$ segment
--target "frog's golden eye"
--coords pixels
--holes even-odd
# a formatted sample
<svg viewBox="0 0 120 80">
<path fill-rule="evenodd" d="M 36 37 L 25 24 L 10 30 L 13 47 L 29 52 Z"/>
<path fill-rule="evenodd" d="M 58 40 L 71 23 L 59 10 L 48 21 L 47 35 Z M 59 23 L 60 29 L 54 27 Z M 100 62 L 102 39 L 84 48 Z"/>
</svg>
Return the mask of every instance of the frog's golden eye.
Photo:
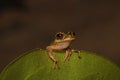
<svg viewBox="0 0 120 80">
<path fill-rule="evenodd" d="M 70 35 L 75 36 L 75 32 L 69 32 L 66 34 Z"/>
<path fill-rule="evenodd" d="M 54 36 L 58 39 L 62 39 L 64 37 L 64 33 L 60 32 L 59 32 Z"/>
</svg>

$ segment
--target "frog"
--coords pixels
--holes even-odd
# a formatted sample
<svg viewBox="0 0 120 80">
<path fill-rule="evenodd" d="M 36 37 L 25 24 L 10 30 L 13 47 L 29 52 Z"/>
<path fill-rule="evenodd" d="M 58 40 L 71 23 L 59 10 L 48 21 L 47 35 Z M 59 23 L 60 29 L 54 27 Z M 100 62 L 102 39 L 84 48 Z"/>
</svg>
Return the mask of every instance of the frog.
<svg viewBox="0 0 120 80">
<path fill-rule="evenodd" d="M 58 60 L 53 53 L 55 51 L 65 51 L 65 55 L 63 60 L 64 62 L 69 61 L 72 54 L 74 52 L 78 53 L 78 58 L 82 58 L 80 56 L 80 51 L 78 50 L 73 49 L 70 47 L 71 43 L 75 40 L 75 32 L 66 32 L 68 33 L 62 32 L 58 32 L 55 34 L 55 38 L 52 43 L 48 46 L 46 48 L 47 53 L 49 57 L 54 63 L 53 68 L 55 69 L 56 68 L 60 68 L 58 64 Z"/>
</svg>

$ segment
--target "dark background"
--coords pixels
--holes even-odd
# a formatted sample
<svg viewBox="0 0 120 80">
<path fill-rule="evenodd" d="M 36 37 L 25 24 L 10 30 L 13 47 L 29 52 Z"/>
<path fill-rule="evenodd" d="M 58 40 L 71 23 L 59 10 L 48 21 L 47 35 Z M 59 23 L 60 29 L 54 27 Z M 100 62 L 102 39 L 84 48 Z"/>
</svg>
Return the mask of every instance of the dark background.
<svg viewBox="0 0 120 80">
<path fill-rule="evenodd" d="M 119 66 L 120 66 L 120 1 L 114 0 L 115 1 L 107 0 L 102 0 L 98 1 L 94 0 L 0 0 L 0 71 L 12 60 L 20 55 L 25 52 L 32 49 L 37 48 L 45 48 L 54 38 L 54 34 L 59 31 L 63 31 L 67 32 L 68 31 L 72 31 L 76 32 L 76 41 L 73 42 L 72 47 L 76 49 L 92 51 L 109 59 L 115 63 Z"/>
</svg>

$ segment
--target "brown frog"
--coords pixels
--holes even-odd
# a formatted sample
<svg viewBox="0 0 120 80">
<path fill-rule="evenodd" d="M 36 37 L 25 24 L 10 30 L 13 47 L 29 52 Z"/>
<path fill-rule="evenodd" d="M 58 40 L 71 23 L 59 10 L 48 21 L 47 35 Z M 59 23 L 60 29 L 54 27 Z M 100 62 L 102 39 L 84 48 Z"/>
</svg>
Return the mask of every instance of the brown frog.
<svg viewBox="0 0 120 80">
<path fill-rule="evenodd" d="M 54 41 L 48 46 L 47 45 L 46 50 L 48 54 L 48 55 L 50 58 L 54 63 L 53 69 L 54 68 L 59 68 L 58 63 L 58 62 L 57 58 L 53 55 L 53 51 L 58 51 L 65 50 L 66 52 L 64 59 L 64 63 L 66 60 L 69 60 L 72 53 L 73 52 L 77 52 L 78 54 L 79 59 L 80 57 L 80 51 L 72 49 L 70 47 L 71 42 L 75 40 L 75 33 L 73 32 L 69 32 L 65 33 L 63 32 L 59 32 L 57 33 L 56 33 Z"/>
</svg>

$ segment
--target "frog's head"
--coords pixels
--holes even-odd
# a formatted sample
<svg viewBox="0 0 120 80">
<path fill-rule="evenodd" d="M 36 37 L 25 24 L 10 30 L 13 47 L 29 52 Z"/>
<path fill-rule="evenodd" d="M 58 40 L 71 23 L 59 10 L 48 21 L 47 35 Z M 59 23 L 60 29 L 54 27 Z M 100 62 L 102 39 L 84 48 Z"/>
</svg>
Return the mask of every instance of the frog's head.
<svg viewBox="0 0 120 80">
<path fill-rule="evenodd" d="M 67 41 L 65 42 L 70 41 L 70 42 L 73 41 L 75 38 L 75 33 L 73 32 L 69 32 L 65 33 L 63 32 L 59 32 L 57 33 L 56 33 L 55 37 L 55 41 L 58 42 L 63 42 Z"/>
</svg>

